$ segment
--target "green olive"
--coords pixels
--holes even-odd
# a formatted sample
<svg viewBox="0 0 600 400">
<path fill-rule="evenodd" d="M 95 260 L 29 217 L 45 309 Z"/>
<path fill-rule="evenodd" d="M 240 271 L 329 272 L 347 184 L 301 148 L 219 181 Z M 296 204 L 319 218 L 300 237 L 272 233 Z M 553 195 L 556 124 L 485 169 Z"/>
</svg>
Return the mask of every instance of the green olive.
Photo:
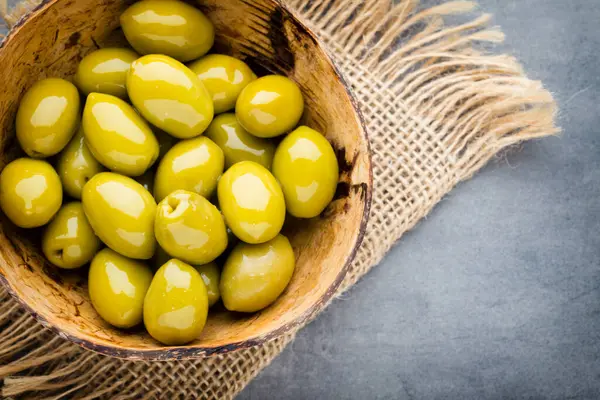
<svg viewBox="0 0 600 400">
<path fill-rule="evenodd" d="M 92 304 L 100 316 L 110 324 L 120 328 L 129 328 L 137 325 L 142 322 L 144 301 L 147 292 L 153 277 L 152 271 L 145 263 L 130 259 L 109 249 L 105 248 L 96 254 L 91 263 L 88 276 L 88 283 L 89 293 Z"/>
<path fill-rule="evenodd" d="M 165 197 L 158 205 L 154 230 L 156 238 L 160 246 L 170 255 L 191 264 L 204 264 L 212 261 L 220 255 L 227 247 L 227 234 L 224 220 L 218 209 L 205 198 L 196 193 L 183 190 L 178 190 Z"/>
<path fill-rule="evenodd" d="M 273 162 L 273 173 L 281 185 L 285 198 L 287 211 L 293 216 L 300 218 L 311 218 L 319 215 L 332 200 L 336 191 L 339 175 L 337 159 L 331 144 L 318 132 L 306 126 L 301 126 L 287 136 L 279 145 L 276 151 Z"/>
<path fill-rule="evenodd" d="M 51 263 L 60 268 L 71 269 L 80 267 L 92 260 L 99 248 L 101 243 L 94 233 L 85 215 L 81 202 L 76 201 L 66 204 L 59 211 L 46 228 L 42 237 L 42 249 L 45 256 Z"/>
<path fill-rule="evenodd" d="M 216 263 L 213 262 L 199 266 L 195 266 L 196 269 L 200 274 L 206 286 L 208 299 L 208 303 L 209 307 L 213 306 L 220 298 L 219 281 L 220 283 L 220 270 Z"/>
<path fill-rule="evenodd" d="M 83 187 L 88 180 L 98 173 L 102 172 L 104 168 L 94 157 L 85 143 L 84 136 L 81 128 L 60 154 L 57 163 L 56 168 L 59 175 L 65 192 L 70 196 L 76 199 L 80 199 Z"/>
<path fill-rule="evenodd" d="M 117 174 L 109 172 L 103 172 L 94 176 L 84 187 L 82 193 L 82 201 L 85 213 L 95 233 L 107 246 L 126 257 L 138 259 L 150 259 L 154 253 L 156 245 L 154 234 L 154 223 L 156 212 L 156 203 L 152 195 L 133 179 Z"/>
<path fill-rule="evenodd" d="M 87 95 L 93 92 L 109 94 L 123 99 L 127 99 L 127 92 L 125 84 L 127 72 L 129 71 L 131 63 L 140 57 L 134 51 L 123 48 L 104 48 L 95 51 L 85 56 L 79 64 L 74 79 L 75 83 L 83 93 Z"/>
<path fill-rule="evenodd" d="M 16 225 L 23 228 L 32 228 L 42 226 L 49 222 L 60 208 L 62 203 L 63 193 L 59 176 L 49 163 L 44 161 L 25 158 L 20 158 L 6 165 L 0 174 L 0 207 L 6 216 Z"/>
<path fill-rule="evenodd" d="M 258 311 L 272 304 L 283 292 L 291 280 L 295 266 L 295 257 L 289 241 L 285 236 L 279 234 L 273 239 L 265 243 L 255 245 L 243 243 L 238 244 L 231 253 L 225 264 L 221 274 L 220 287 L 221 297 L 226 308 L 231 311 L 246 312 L 253 312 Z"/>
<path fill-rule="evenodd" d="M 154 186 L 154 195 L 159 202 L 175 190 L 185 190 L 197 193 L 205 197 L 209 198 L 215 190 L 219 178 L 223 172 L 224 166 L 224 157 L 223 152 L 216 144 L 206 137 L 202 137 L 180 141 L 170 149 L 158 165 Z"/>
<path fill-rule="evenodd" d="M 279 233 L 283 225 L 286 211 L 284 198 L 281 188 L 271 173 L 261 165 L 250 161 L 244 161 L 234 165 L 223 174 L 218 184 L 218 200 L 227 224 L 236 236 L 244 242 L 256 244 L 271 240 Z"/>
<path fill-rule="evenodd" d="M 195 137 L 203 133 L 213 119 L 214 112 L 212 100 L 209 93 L 196 75 L 184 65 L 172 58 L 162 55 L 147 55 L 133 62 L 127 77 L 127 87 L 130 100 L 145 119 L 155 126 L 175 137 L 183 139 Z"/>
<path fill-rule="evenodd" d="M 144 301 L 144 323 L 148 332 L 153 338 L 166 345 L 179 345 L 187 343 L 197 338 L 202 331 L 206 322 L 208 313 L 208 300 L 206 287 L 200 273 L 191 266 L 177 259 L 171 259 L 156 272 Z"/>
<path fill-rule="evenodd" d="M 164 54 L 183 62 L 193 60 L 206 54 L 212 46 L 214 41 L 214 27 L 208 18 L 198 9 L 181 1 L 163 0 L 144 0 L 133 4 L 120 17 L 121 26 L 128 41 L 139 54 Z"/>
<path fill-rule="evenodd" d="M 155 177 L 155 173 L 154 170 L 150 169 L 140 176 L 135 178 L 135 180 L 143 186 L 149 193 L 153 193 L 153 186 Z"/>
<path fill-rule="evenodd" d="M 83 114 L 82 123 L 86 144 L 96 159 L 111 171 L 130 176 L 139 176 L 152 166 L 159 154 L 159 146 L 157 140 L 148 124 L 139 116 L 131 106 L 124 101 L 114 96 L 98 93 L 91 93 L 87 98 Z"/>
<path fill-rule="evenodd" d="M 223 151 L 225 159 L 225 168 L 227 169 L 237 162 L 246 161 L 253 161 L 270 170 L 275 150 L 275 144 L 268 140 L 255 137 L 247 132 L 239 123 L 234 113 L 226 113 L 216 116 L 204 135 L 216 143 Z"/>
<path fill-rule="evenodd" d="M 51 78 L 36 82 L 25 94 L 20 103 L 16 118 L 16 135 L 20 145 L 27 155 L 36 158 L 43 158 L 57 154 L 65 147 L 75 133 L 79 124 L 80 102 L 77 88 L 71 83 L 63 79 Z"/>
<path fill-rule="evenodd" d="M 213 102 L 215 115 L 221 113 L 234 109 L 237 99 L 243 88 L 256 78 L 251 69 L 241 60 L 226 55 L 216 54 L 210 54 L 190 64 L 189 67 L 200 79 L 211 95 Z"/>
<path fill-rule="evenodd" d="M 290 131 L 297 125 L 303 113 L 304 107 L 304 102 L 302 94 L 298 86 L 293 81 L 286 77 L 274 75 L 268 75 L 260 78 L 250 83 L 243 89 L 236 102 L 236 115 L 240 123 L 247 131 L 256 136 L 263 138 L 275 137 Z"/>
</svg>

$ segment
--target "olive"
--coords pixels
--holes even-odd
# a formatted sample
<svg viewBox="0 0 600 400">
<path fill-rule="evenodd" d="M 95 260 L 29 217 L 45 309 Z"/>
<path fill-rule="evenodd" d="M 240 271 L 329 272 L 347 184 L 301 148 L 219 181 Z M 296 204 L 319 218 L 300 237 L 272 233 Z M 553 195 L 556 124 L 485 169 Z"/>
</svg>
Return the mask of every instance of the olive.
<svg viewBox="0 0 600 400">
<path fill-rule="evenodd" d="M 259 164 L 249 161 L 244 161 L 234 165 L 223 174 L 218 184 L 218 200 L 227 224 L 236 236 L 243 241 L 249 243 L 262 243 L 273 239 L 281 230 L 285 217 L 285 203 L 282 191 L 276 180 L 268 170 Z"/>
<path fill-rule="evenodd" d="M 220 283 L 220 270 L 216 263 L 213 262 L 199 266 L 195 266 L 196 269 L 200 274 L 206 286 L 208 299 L 208 303 L 209 307 L 213 306 L 220 298 L 219 281 Z"/>
<path fill-rule="evenodd" d="M 43 158 L 57 154 L 65 147 L 75 133 L 79 124 L 80 104 L 79 95 L 76 87 L 71 83 L 63 79 L 49 78 L 37 82 L 26 92 L 19 105 L 16 118 L 16 135 L 20 145 L 27 155 L 36 158 Z"/>
<path fill-rule="evenodd" d="M 25 158 L 20 158 L 6 165 L 0 174 L 0 206 L 5 215 L 16 225 L 23 228 L 32 228 L 42 226 L 49 222 L 60 208 L 62 203 L 63 193 L 59 176 L 50 164 L 45 161 Z"/>
<path fill-rule="evenodd" d="M 60 154 L 56 165 L 56 169 L 60 177 L 65 192 L 70 196 L 76 199 L 80 199 L 83 187 L 88 180 L 98 173 L 104 171 L 104 167 L 96 160 L 85 143 L 84 136 L 81 128 L 65 148 Z"/>
<path fill-rule="evenodd" d="M 123 48 L 104 48 L 92 52 L 85 56 L 79 64 L 74 79 L 75 83 L 84 94 L 87 95 L 93 92 L 103 93 L 126 99 L 127 97 L 127 92 L 125 84 L 126 80 L 126 76 L 132 62 L 139 58 L 138 54 L 131 50 Z"/>
<path fill-rule="evenodd" d="M 208 302 L 206 286 L 199 272 L 189 265 L 177 259 L 171 259 L 156 272 L 144 299 L 143 318 L 146 329 L 153 338 L 166 345 L 179 345 L 187 343 L 197 338 L 202 331 L 207 320 L 208 308 Z"/>
<path fill-rule="evenodd" d="M 332 200 L 336 190 L 339 174 L 336 156 L 330 143 L 318 132 L 306 126 L 301 126 L 284 138 L 277 148 L 274 158 L 272 171 L 282 187 L 286 203 L 286 209 L 292 215 L 299 218 L 311 218 L 319 215 Z"/>
<path fill-rule="evenodd" d="M 84 186 L 82 194 L 82 201 L 85 213 L 95 233 L 107 246 L 126 257 L 138 259 L 150 259 L 155 252 L 156 242 L 154 235 L 154 223 L 156 212 L 156 202 L 150 193 L 144 189 L 142 185 L 128 177 L 109 172 L 103 172 L 96 175 Z"/>
<path fill-rule="evenodd" d="M 105 248 L 96 254 L 91 263 L 88 276 L 88 283 L 89 293 L 92 304 L 100 316 L 111 325 L 121 328 L 129 328 L 137 325 L 142 322 L 144 301 L 147 292 L 153 277 L 151 269 L 143 262 L 125 257 L 107 248 Z"/>
<path fill-rule="evenodd" d="M 184 65 L 172 58 L 162 55 L 148 55 L 140 58 L 132 63 L 128 74 L 126 83 L 129 96 L 133 104 L 143 117 L 155 126 L 175 137 L 183 139 L 195 137 L 203 133 L 213 119 L 214 112 L 212 100 L 209 93 L 195 74 Z"/>
<path fill-rule="evenodd" d="M 159 146 L 157 140 L 148 124 L 142 119 L 128 103 L 114 96 L 100 93 L 91 93 L 87 98 L 83 114 L 82 123 L 86 144 L 96 159 L 111 171 L 130 176 L 139 176 L 152 166 L 159 154 Z"/>
<path fill-rule="evenodd" d="M 42 239 L 42 250 L 47 259 L 53 264 L 58 267 L 68 269 L 78 268 L 92 260 L 99 248 L 101 243 L 94 233 L 85 215 L 81 202 L 70 202 L 63 206 L 45 229 Z"/>
<path fill-rule="evenodd" d="M 289 241 L 285 236 L 279 234 L 270 241 L 260 244 L 251 244 L 241 243 L 236 246 L 228 258 L 221 273 L 220 287 L 221 297 L 226 308 L 231 311 L 246 312 L 253 312 L 258 311 L 272 304 L 283 292 L 291 280 L 295 266 L 295 257 Z"/>
<path fill-rule="evenodd" d="M 293 81 L 286 77 L 274 75 L 269 75 L 257 79 L 248 84 L 241 92 L 236 103 L 236 115 L 240 123 L 247 131 L 256 136 L 263 138 L 275 137 L 290 131 L 297 125 L 303 113 L 304 107 L 304 102 L 302 94 L 298 86 Z"/>
<path fill-rule="evenodd" d="M 227 169 L 237 162 L 246 161 L 253 161 L 270 170 L 275 150 L 275 144 L 268 140 L 255 137 L 247 132 L 239 123 L 234 113 L 227 113 L 216 116 L 204 135 L 214 141 L 223 151 L 225 159 L 225 168 Z"/>
<path fill-rule="evenodd" d="M 210 54 L 190 64 L 189 68 L 196 73 L 204 85 L 211 95 L 213 102 L 215 115 L 221 113 L 234 109 L 237 99 L 243 88 L 256 78 L 251 69 L 241 60 L 226 55 L 216 54 Z"/>
<path fill-rule="evenodd" d="M 163 0 L 144 0 L 133 4 L 120 17 L 121 26 L 128 41 L 139 54 L 164 54 L 183 62 L 193 60 L 206 54 L 212 46 L 214 41 L 214 27 L 208 18 L 198 9 L 181 1 Z"/>
<path fill-rule="evenodd" d="M 160 247 L 173 257 L 192 264 L 204 264 L 212 261 L 220 255 L 227 247 L 227 233 L 223 218 L 216 207 L 199 194 L 182 190 L 177 190 L 163 199 L 158 205 L 154 231 Z"/>
<path fill-rule="evenodd" d="M 154 195 L 159 202 L 175 190 L 185 190 L 197 193 L 207 198 L 211 196 L 215 190 L 219 178 L 223 172 L 224 166 L 224 157 L 223 152 L 216 144 L 206 137 L 202 137 L 180 141 L 170 149 L 158 165 L 154 185 Z"/>
</svg>

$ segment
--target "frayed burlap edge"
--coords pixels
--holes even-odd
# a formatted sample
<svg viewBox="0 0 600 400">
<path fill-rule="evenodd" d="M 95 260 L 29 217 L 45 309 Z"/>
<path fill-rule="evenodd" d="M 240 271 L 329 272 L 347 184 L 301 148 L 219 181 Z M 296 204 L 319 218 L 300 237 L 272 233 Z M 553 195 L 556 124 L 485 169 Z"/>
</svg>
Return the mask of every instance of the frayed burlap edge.
<svg viewBox="0 0 600 400">
<path fill-rule="evenodd" d="M 371 140 L 374 188 L 370 218 L 364 241 L 339 293 L 351 286 L 384 256 L 405 231 L 413 227 L 457 183 L 470 177 L 501 149 L 519 142 L 556 133 L 554 122 L 556 108 L 552 97 L 540 83 L 526 78 L 518 62 L 510 56 L 490 54 L 482 50 L 486 43 L 501 43 L 504 35 L 498 30 L 488 28 L 489 14 L 461 23 L 446 24 L 444 17 L 472 13 L 476 5 L 469 1 L 453 1 L 426 8 L 417 0 L 392 1 L 388 0 L 287 0 L 287 4 L 318 34 L 352 88 L 363 112 Z M 0 377 L 4 378 L 3 397 L 68 398 L 84 399 L 109 398 L 119 399 L 195 397 L 217 399 L 231 398 L 276 357 L 295 336 L 290 334 L 262 346 L 205 359 L 176 362 L 138 362 L 118 360 L 86 351 L 43 328 L 12 299 L 4 289 L 0 289 Z M 22 15 L 38 3 L 29 0 L 7 13 L 5 0 L 0 0 L 0 12 L 10 26 L 15 24 Z"/>
</svg>

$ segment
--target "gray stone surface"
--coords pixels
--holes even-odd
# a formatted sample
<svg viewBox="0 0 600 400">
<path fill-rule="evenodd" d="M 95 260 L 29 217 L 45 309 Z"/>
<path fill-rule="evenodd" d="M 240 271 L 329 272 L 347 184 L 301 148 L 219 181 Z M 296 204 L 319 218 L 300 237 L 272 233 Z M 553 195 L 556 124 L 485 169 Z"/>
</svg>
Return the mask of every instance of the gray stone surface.
<svg viewBox="0 0 600 400">
<path fill-rule="evenodd" d="M 487 166 L 477 177 L 460 185 L 442 201 L 425 221 L 405 236 L 384 261 L 298 335 L 296 341 L 246 388 L 240 399 L 600 399 L 600 0 L 480 0 L 482 10 L 495 13 L 495 21 L 507 33 L 507 48 L 521 60 L 532 78 L 542 79 L 561 104 L 560 123 L 565 132 L 559 137 L 536 141 Z"/>
</svg>

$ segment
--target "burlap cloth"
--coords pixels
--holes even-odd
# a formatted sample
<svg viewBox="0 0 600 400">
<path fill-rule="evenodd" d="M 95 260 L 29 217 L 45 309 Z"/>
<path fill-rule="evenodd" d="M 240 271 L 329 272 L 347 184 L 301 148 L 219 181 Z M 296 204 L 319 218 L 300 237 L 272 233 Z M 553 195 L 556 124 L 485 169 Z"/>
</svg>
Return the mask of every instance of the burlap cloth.
<svg viewBox="0 0 600 400">
<path fill-rule="evenodd" d="M 482 49 L 503 39 L 501 31 L 488 28 L 489 15 L 475 15 L 475 3 L 467 1 L 440 2 L 412 0 L 391 1 L 387 0 L 287 0 L 287 4 L 317 33 L 352 87 L 366 120 L 373 156 L 374 193 L 368 229 L 361 248 L 339 292 L 351 286 L 383 257 L 405 232 L 416 224 L 457 183 L 470 177 L 501 149 L 521 141 L 554 133 L 555 104 L 551 95 L 539 83 L 525 77 L 519 64 L 511 56 L 490 54 Z M 227 399 L 238 393 L 294 339 L 294 333 L 261 346 L 231 354 L 191 361 L 169 362 L 132 362 L 106 357 L 84 350 L 44 329 L 9 296 L 4 289 L 0 289 L 0 377 L 4 378 L 3 397 L 68 398 L 200 398 Z M 34 3 L 22 3 L 8 14 L 3 0 L 0 7 L 8 24 L 14 24 Z"/>
</svg>

